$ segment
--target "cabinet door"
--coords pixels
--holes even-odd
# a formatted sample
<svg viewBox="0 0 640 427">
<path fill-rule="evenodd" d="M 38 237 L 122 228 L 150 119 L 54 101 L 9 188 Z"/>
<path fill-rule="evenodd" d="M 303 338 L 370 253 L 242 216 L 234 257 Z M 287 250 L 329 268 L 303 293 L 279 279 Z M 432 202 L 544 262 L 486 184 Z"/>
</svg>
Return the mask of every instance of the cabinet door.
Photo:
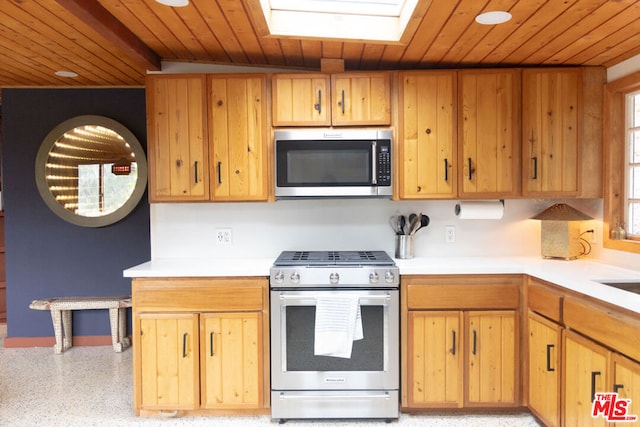
<svg viewBox="0 0 640 427">
<path fill-rule="evenodd" d="M 560 345 L 561 341 L 560 336 L 561 330 L 560 326 L 534 313 L 529 313 L 528 323 L 529 335 L 528 343 L 529 353 L 529 408 L 548 426 L 560 426 Z"/>
<path fill-rule="evenodd" d="M 263 406 L 263 398 L 262 394 L 263 384 L 263 367 L 262 314 L 257 312 L 246 313 L 210 313 L 201 315 L 201 358 L 202 404 L 203 408 L 259 408 Z"/>
<path fill-rule="evenodd" d="M 580 173 L 580 125 L 582 82 L 580 69 L 550 69 L 546 70 L 523 70 L 523 110 L 523 156 L 522 160 L 523 194 L 531 196 L 562 196 L 577 195 L 579 191 Z"/>
<path fill-rule="evenodd" d="M 564 402 L 563 425 L 570 426 L 603 426 L 607 424 L 603 417 L 592 418 L 592 404 L 595 392 L 605 392 L 607 383 L 608 350 L 576 334 L 568 331 L 564 331 L 563 346 L 563 358 L 564 394 Z"/>
<path fill-rule="evenodd" d="M 390 80 L 390 72 L 378 72 L 376 73 L 349 73 L 332 75 L 331 79 L 332 91 L 332 122 L 334 126 L 355 125 L 391 125 Z"/>
<path fill-rule="evenodd" d="M 518 378 L 517 325 L 517 313 L 513 311 L 473 311 L 467 313 L 467 364 L 468 375 L 467 382 L 467 402 L 469 406 L 515 406 L 518 402 L 517 384 Z"/>
<path fill-rule="evenodd" d="M 460 186 L 459 190 L 460 196 L 477 197 L 504 197 L 517 195 L 519 191 L 520 174 L 518 169 L 520 132 L 519 123 L 519 75 L 517 70 L 465 70 L 459 72 L 459 101 L 458 138 L 460 150 L 459 159 Z"/>
<path fill-rule="evenodd" d="M 199 364 L 198 360 L 199 348 L 198 315 L 193 313 L 178 314 L 142 313 L 137 316 L 140 337 L 138 348 L 134 347 L 139 363 L 135 363 L 137 380 L 136 401 L 136 408 L 158 410 L 179 410 L 196 409 L 199 405 Z"/>
<path fill-rule="evenodd" d="M 444 71 L 446 72 L 402 72 L 399 77 L 400 87 L 401 136 L 399 140 L 400 166 L 400 199 L 451 198 L 456 197 L 456 159 L 455 138 L 456 134 L 454 108 L 456 85 L 456 72 Z"/>
<path fill-rule="evenodd" d="M 213 201 L 251 201 L 266 200 L 268 196 L 268 176 L 267 157 L 265 77 L 261 75 L 239 76 L 209 75 L 209 112 L 211 159 L 211 192 Z"/>
<path fill-rule="evenodd" d="M 417 408 L 422 407 L 461 407 L 463 402 L 462 387 L 463 374 L 462 363 L 462 352 L 460 348 L 461 318 L 461 312 L 417 311 L 411 311 L 408 316 L 408 372 L 409 382 L 408 386 L 409 402 L 409 407 Z"/>
<path fill-rule="evenodd" d="M 148 76 L 146 82 L 148 129 L 149 187 L 150 202 L 181 201 L 194 201 L 207 200 L 209 196 L 208 177 L 206 119 L 206 80 L 204 75 L 185 75 L 181 76 Z"/>
<path fill-rule="evenodd" d="M 612 355 L 613 383 L 612 390 L 618 393 L 618 399 L 629 399 L 630 403 L 627 407 L 627 416 L 635 415 L 640 421 L 640 364 L 615 353 Z M 628 421 L 614 424 L 617 426 L 629 425 Z"/>
<path fill-rule="evenodd" d="M 330 76 L 326 74 L 315 74 L 300 73 L 296 74 L 275 74 L 272 79 L 272 126 L 330 126 L 329 96 Z"/>
</svg>

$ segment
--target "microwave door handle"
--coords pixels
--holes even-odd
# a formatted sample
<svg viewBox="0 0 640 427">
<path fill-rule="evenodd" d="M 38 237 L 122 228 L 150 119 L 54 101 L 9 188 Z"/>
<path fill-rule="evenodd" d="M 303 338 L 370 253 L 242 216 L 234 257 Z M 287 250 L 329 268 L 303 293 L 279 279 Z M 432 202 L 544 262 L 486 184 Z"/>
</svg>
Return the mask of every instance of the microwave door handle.
<svg viewBox="0 0 640 427">
<path fill-rule="evenodd" d="M 377 179 L 378 175 L 377 170 L 377 163 L 376 159 L 377 147 L 377 143 L 376 141 L 372 141 L 371 147 L 372 153 L 371 160 L 372 158 L 372 178 L 371 182 L 373 185 L 377 185 Z"/>
</svg>

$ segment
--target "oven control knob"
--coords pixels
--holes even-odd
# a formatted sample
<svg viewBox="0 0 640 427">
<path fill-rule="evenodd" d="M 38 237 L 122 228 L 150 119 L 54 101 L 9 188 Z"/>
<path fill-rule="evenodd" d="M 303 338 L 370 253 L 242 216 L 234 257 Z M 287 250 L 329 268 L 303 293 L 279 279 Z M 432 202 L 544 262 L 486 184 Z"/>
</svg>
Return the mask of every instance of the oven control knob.
<svg viewBox="0 0 640 427">
<path fill-rule="evenodd" d="M 393 272 L 391 271 L 386 271 L 385 274 L 385 280 L 387 283 L 391 283 L 394 281 L 395 277 Z"/>
<path fill-rule="evenodd" d="M 340 278 L 339 274 L 334 272 L 330 274 L 329 279 L 331 284 L 336 284 L 339 282 L 339 278 Z"/>
<path fill-rule="evenodd" d="M 294 284 L 298 284 L 300 281 L 300 276 L 298 272 L 293 272 L 290 277 L 291 282 Z"/>
<path fill-rule="evenodd" d="M 376 272 L 372 272 L 371 274 L 370 272 L 369 279 L 370 283 L 378 283 L 379 279 L 379 274 Z"/>
<path fill-rule="evenodd" d="M 274 279 L 277 284 L 282 284 L 284 281 L 284 274 L 282 271 L 278 271 L 274 276 Z"/>
</svg>

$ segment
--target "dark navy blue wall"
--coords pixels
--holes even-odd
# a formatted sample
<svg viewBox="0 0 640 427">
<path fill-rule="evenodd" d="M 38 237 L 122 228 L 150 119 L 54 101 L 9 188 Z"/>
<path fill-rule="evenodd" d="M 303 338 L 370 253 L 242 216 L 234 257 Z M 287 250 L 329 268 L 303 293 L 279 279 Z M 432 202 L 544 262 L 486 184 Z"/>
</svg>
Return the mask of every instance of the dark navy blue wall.
<svg viewBox="0 0 640 427">
<path fill-rule="evenodd" d="M 130 281 L 122 277 L 122 270 L 150 259 L 149 205 L 146 192 L 136 209 L 124 219 L 112 225 L 100 228 L 88 228 L 76 226 L 64 221 L 51 212 L 40 197 L 35 183 L 34 164 L 39 146 L 50 130 L 63 121 L 79 115 L 102 115 L 118 121 L 132 131 L 146 151 L 145 89 L 3 89 L 2 94 L 2 194 L 4 203 L 7 288 L 7 324 L 9 337 L 32 337 L 53 336 L 53 330 L 49 312 L 32 310 L 27 307 L 33 299 L 62 296 L 130 295 Z M 110 335 L 107 310 L 86 310 L 74 313 L 73 335 Z"/>
</svg>

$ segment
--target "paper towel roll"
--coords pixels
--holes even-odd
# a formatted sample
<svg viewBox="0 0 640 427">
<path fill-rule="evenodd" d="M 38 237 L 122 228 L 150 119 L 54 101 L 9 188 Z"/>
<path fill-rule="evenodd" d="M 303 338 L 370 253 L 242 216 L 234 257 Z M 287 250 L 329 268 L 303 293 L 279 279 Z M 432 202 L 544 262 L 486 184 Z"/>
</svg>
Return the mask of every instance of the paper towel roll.
<svg viewBox="0 0 640 427">
<path fill-rule="evenodd" d="M 504 205 L 502 201 L 462 201 L 456 205 L 455 212 L 459 219 L 502 219 L 504 212 Z"/>
</svg>

